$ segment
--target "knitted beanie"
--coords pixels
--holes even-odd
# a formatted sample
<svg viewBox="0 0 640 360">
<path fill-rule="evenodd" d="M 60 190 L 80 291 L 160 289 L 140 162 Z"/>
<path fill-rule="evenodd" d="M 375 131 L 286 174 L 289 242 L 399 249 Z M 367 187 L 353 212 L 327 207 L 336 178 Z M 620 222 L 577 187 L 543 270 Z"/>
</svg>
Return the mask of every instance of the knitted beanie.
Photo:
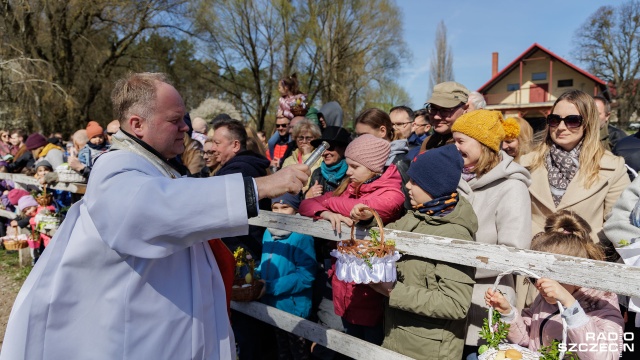
<svg viewBox="0 0 640 360">
<path fill-rule="evenodd" d="M 505 134 L 504 140 L 512 140 L 517 138 L 520 134 L 520 126 L 516 118 L 511 117 L 506 119 L 505 119 L 502 124 Z"/>
<path fill-rule="evenodd" d="M 382 173 L 390 152 L 390 143 L 387 141 L 369 134 L 364 134 L 352 141 L 348 146 L 345 152 L 345 157 L 350 159 L 364 166 L 371 171 L 375 173 Z"/>
<path fill-rule="evenodd" d="M 30 135 L 27 139 L 25 143 L 25 147 L 29 150 L 34 150 L 47 145 L 47 140 L 43 135 L 38 133 L 35 133 Z"/>
<path fill-rule="evenodd" d="M 38 204 L 35 199 L 32 195 L 25 195 L 27 196 L 23 196 L 19 199 L 17 207 L 22 212 L 25 208 L 35 206 L 37 208 Z"/>
<path fill-rule="evenodd" d="M 54 171 L 54 170 L 51 164 L 46 160 L 42 160 L 35 164 L 36 169 L 42 166 L 49 168 L 50 171 Z"/>
<path fill-rule="evenodd" d="M 300 205 L 301 200 L 299 195 L 295 195 L 288 193 L 286 193 L 282 195 L 272 199 L 271 204 L 272 202 L 272 205 L 277 203 L 284 204 L 285 204 L 293 208 L 294 208 L 297 212 Z"/>
<path fill-rule="evenodd" d="M 503 119 L 501 112 L 497 111 L 483 110 L 477 110 L 471 112 L 465 113 L 456 120 L 451 129 L 452 132 L 460 132 L 472 138 L 485 145 L 496 152 L 500 152 L 500 144 L 506 135 L 502 125 Z"/>
<path fill-rule="evenodd" d="M 104 132 L 102 127 L 95 121 L 89 121 L 86 128 L 87 133 L 87 137 L 90 139 L 96 136 L 100 135 L 104 135 Z"/>
<path fill-rule="evenodd" d="M 463 166 L 463 159 L 460 153 L 454 144 L 450 144 L 437 148 L 431 149 L 417 157 L 411 164 L 407 174 L 418 186 L 434 198 L 436 198 L 454 193 L 456 190 L 461 177 Z"/>
<path fill-rule="evenodd" d="M 13 206 L 17 205 L 20 198 L 22 197 L 31 194 L 27 191 L 22 189 L 11 189 L 7 195 L 7 197 L 9 201 Z"/>
</svg>

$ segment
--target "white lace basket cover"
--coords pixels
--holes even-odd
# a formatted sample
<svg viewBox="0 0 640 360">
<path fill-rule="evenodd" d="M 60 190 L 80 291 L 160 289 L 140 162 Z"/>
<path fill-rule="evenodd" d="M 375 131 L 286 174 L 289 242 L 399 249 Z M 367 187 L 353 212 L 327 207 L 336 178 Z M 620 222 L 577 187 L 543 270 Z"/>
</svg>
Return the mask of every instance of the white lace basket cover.
<svg viewBox="0 0 640 360">
<path fill-rule="evenodd" d="M 401 256 L 393 245 L 385 244 L 383 224 L 378 214 L 372 208 L 365 208 L 372 213 L 378 224 L 380 235 L 379 245 L 374 245 L 372 241 L 355 239 L 354 233 L 355 225 L 351 227 L 351 239 L 344 241 L 338 243 L 337 249 L 331 251 L 331 255 L 336 258 L 335 275 L 341 281 L 363 284 L 396 281 L 397 274 L 396 269 L 396 262 Z M 371 255 L 372 251 L 375 255 Z"/>
<path fill-rule="evenodd" d="M 59 182 L 74 183 L 86 183 L 86 179 L 80 174 L 74 170 L 70 168 L 68 164 L 64 163 L 56 167 L 55 172 L 57 173 Z"/>
<path fill-rule="evenodd" d="M 516 344 L 506 343 L 498 344 L 500 350 L 516 349 L 523 355 L 522 360 L 538 360 L 541 354 Z M 526 269 L 513 269 L 500 273 L 497 277 L 494 283 L 493 291 L 496 291 L 499 283 L 503 276 L 508 275 L 513 273 L 517 273 L 539 279 L 539 276 Z M 494 360 L 498 354 L 498 350 L 491 348 L 478 356 L 478 360 Z M 567 322 L 561 317 L 563 327 L 562 338 L 562 343 L 566 345 L 567 337 Z M 488 320 L 488 325 L 493 333 L 492 323 L 493 315 L 493 307 L 489 307 Z M 556 302 L 562 315 L 564 308 L 560 302 Z M 561 350 L 558 359 L 563 360 L 565 352 Z"/>
</svg>

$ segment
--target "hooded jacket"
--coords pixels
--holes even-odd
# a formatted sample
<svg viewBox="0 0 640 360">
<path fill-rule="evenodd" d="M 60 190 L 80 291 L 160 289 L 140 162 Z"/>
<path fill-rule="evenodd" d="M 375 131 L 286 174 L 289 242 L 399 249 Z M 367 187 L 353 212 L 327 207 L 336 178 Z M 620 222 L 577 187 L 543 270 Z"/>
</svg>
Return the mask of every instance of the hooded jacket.
<svg viewBox="0 0 640 360">
<path fill-rule="evenodd" d="M 300 317 L 306 318 L 309 316 L 311 307 L 312 287 L 316 270 L 316 263 L 313 237 L 294 232 L 282 239 L 274 239 L 268 228 L 263 235 L 263 251 L 260 266 L 255 270 L 266 283 L 265 295 L 261 298 L 261 302 Z"/>
<path fill-rule="evenodd" d="M 538 350 L 543 346 L 549 346 L 554 339 L 561 341 L 562 337 L 562 330 L 561 317 L 565 318 L 567 325 L 567 349 L 583 360 L 614 360 L 619 358 L 622 347 L 622 341 L 608 339 L 621 339 L 624 329 L 624 322 L 619 309 L 617 295 L 593 289 L 582 288 L 572 295 L 576 300 L 573 306 L 567 309 L 560 315 L 558 306 L 547 303 L 542 296 L 538 295 L 531 307 L 523 310 L 521 315 L 516 310 L 502 319 L 511 324 L 507 338 L 511 342 L 515 343 L 534 351 Z M 576 351 L 570 348 L 575 347 Z"/>
<path fill-rule="evenodd" d="M 466 317 L 470 307 L 473 288 L 475 271 L 473 267 L 427 259 L 405 254 L 397 263 L 398 280 L 390 295 L 385 311 L 385 340 L 381 346 L 416 359 L 461 359 L 463 351 Z M 470 203 L 465 198 L 461 198 L 452 212 L 442 217 L 423 214 L 417 211 L 410 211 L 399 220 L 386 226 L 386 228 L 465 240 L 473 240 L 473 236 L 478 228 L 477 218 Z"/>
<path fill-rule="evenodd" d="M 517 163 L 508 155 L 504 151 L 500 151 L 501 163 L 479 178 L 475 178 L 467 182 L 462 180 L 459 185 L 460 192 L 469 199 L 478 218 L 479 227 L 475 238 L 477 242 L 494 245 L 503 245 L 523 249 L 529 249 L 532 237 L 531 232 L 531 202 L 528 189 L 531 183 L 531 176 L 525 168 Z M 466 345 L 477 345 L 479 331 L 486 314 L 484 295 L 487 289 L 493 286 L 497 272 L 483 269 L 478 269 L 475 276 L 476 280 L 472 300 L 473 306 L 469 316 Z M 499 288 L 511 303 L 516 303 L 513 276 L 503 276 Z"/>
<path fill-rule="evenodd" d="M 390 165 L 380 178 L 370 183 L 361 185 L 357 192 L 352 182 L 340 196 L 333 196 L 333 191 L 318 197 L 302 200 L 299 210 L 300 214 L 304 216 L 314 217 L 324 211 L 330 211 L 348 217 L 353 207 L 357 204 L 364 204 L 378 212 L 383 222 L 387 223 L 398 218 L 404 202 L 404 195 L 400 189 L 401 178 L 396 166 Z M 343 282 L 333 277 L 334 265 L 328 273 L 332 283 L 335 313 L 350 323 L 358 325 L 371 326 L 377 325 L 382 321 L 383 311 L 383 296 L 367 285 Z"/>
</svg>

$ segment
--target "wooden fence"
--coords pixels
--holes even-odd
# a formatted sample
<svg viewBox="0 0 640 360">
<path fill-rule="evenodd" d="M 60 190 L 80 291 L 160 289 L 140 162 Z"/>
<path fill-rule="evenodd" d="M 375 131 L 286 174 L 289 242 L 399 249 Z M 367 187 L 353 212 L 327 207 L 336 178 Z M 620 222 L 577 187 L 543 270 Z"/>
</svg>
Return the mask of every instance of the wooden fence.
<svg viewBox="0 0 640 360">
<path fill-rule="evenodd" d="M 619 264 L 513 248 L 448 238 L 437 237 L 401 231 L 385 230 L 386 237 L 395 240 L 397 248 L 400 252 L 421 257 L 496 271 L 503 271 L 513 269 L 525 269 L 563 283 L 614 292 L 621 295 L 640 296 L 640 268 Z M 274 326 L 310 340 L 346 355 L 358 359 L 407 359 L 404 356 L 331 329 L 327 329 L 317 324 L 257 302 L 239 303 L 233 302 L 232 308 Z M 302 233 L 329 240 L 338 241 L 349 238 L 349 228 L 343 225 L 341 235 L 334 232 L 328 221 L 261 211 L 259 216 L 248 221 L 252 225 L 274 228 Z M 367 233 L 360 228 L 359 238 Z"/>
</svg>

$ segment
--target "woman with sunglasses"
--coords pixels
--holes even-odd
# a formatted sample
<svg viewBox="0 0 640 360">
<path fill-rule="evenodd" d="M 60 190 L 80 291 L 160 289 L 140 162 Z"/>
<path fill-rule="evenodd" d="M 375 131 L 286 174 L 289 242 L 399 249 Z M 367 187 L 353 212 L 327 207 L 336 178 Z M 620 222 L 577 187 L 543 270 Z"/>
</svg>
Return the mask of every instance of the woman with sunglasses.
<svg viewBox="0 0 640 360">
<path fill-rule="evenodd" d="M 295 164 L 300 164 L 307 160 L 315 148 L 312 144 L 313 141 L 321 137 L 321 133 L 320 128 L 309 119 L 304 119 L 295 124 L 292 130 L 292 140 L 295 141 L 296 149 L 292 151 L 290 156 L 286 158 L 283 163 L 282 168 Z M 315 163 L 309 166 L 311 173 L 312 173 L 318 168 L 319 168 L 323 158 L 319 158 Z M 302 191 L 306 191 L 309 186 L 308 182 Z"/>
<path fill-rule="evenodd" d="M 532 152 L 522 157 L 521 164 L 530 170 L 532 178 L 532 184 L 529 188 L 532 210 L 532 233 L 536 234 L 544 230 L 545 219 L 550 215 L 560 210 L 571 210 L 586 220 L 592 227 L 591 239 L 595 242 L 609 243 L 602 231 L 604 220 L 623 190 L 630 184 L 623 158 L 615 156 L 610 152 L 605 150 L 599 140 L 599 122 L 596 104 L 591 96 L 579 90 L 571 90 L 561 95 L 555 102 L 547 119 L 547 126 L 544 141 Z"/>
</svg>

